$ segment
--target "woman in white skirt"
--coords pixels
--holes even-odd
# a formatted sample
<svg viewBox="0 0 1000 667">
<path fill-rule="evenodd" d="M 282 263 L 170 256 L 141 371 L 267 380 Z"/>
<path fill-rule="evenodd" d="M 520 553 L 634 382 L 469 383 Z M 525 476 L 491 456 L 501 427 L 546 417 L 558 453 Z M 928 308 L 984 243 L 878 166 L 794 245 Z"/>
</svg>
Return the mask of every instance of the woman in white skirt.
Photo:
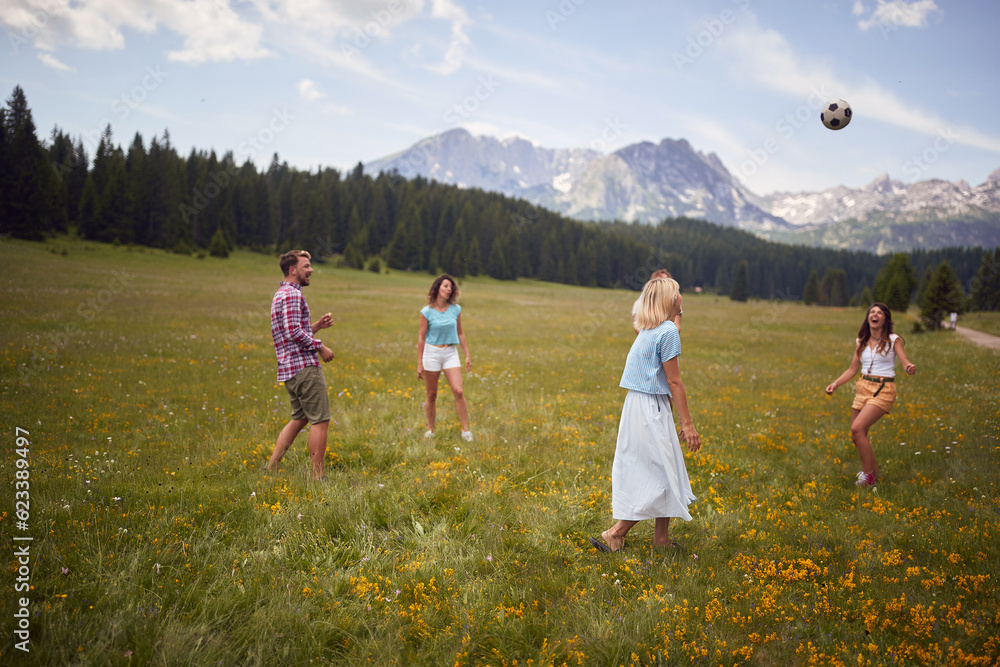
<svg viewBox="0 0 1000 667">
<path fill-rule="evenodd" d="M 700 437 L 693 424 L 677 361 L 681 351 L 679 332 L 672 320 L 680 308 L 678 283 L 671 278 L 651 280 L 644 286 L 635 320 L 639 333 L 629 352 L 620 386 L 629 390 L 623 406 L 612 470 L 612 512 L 617 522 L 598 538 L 590 537 L 591 544 L 600 551 L 613 552 L 622 548 L 626 534 L 639 520 L 655 518 L 654 545 L 660 549 L 675 545 L 668 533 L 670 517 L 692 520 L 687 506 L 697 498 L 692 493 L 680 443 L 682 439 L 693 453 L 700 448 Z M 671 411 L 671 398 L 678 411 L 681 433 L 678 440 Z"/>
</svg>

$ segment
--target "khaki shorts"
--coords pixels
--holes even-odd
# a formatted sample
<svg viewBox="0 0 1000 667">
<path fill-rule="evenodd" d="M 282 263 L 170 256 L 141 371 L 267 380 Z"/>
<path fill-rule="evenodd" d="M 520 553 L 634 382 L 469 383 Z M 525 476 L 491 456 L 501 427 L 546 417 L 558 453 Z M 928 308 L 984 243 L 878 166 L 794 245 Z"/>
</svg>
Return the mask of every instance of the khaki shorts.
<svg viewBox="0 0 1000 667">
<path fill-rule="evenodd" d="M 324 376 L 320 366 L 307 366 L 290 379 L 285 382 L 285 387 L 290 396 L 293 420 L 308 420 L 310 424 L 315 424 L 330 421 L 331 417 L 328 394 Z"/>
<path fill-rule="evenodd" d="M 860 410 L 869 404 L 873 404 L 880 408 L 888 415 L 896 399 L 896 382 L 883 382 L 859 378 L 856 384 L 856 394 L 851 409 Z M 874 396 L 877 391 L 878 395 Z"/>
</svg>

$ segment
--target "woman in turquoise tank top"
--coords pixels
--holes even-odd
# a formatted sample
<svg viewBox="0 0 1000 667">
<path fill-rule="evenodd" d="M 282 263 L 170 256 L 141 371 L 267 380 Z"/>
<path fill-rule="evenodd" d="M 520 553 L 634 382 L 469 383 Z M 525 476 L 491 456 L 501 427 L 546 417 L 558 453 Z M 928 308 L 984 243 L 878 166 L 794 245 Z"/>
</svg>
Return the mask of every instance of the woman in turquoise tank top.
<svg viewBox="0 0 1000 667">
<path fill-rule="evenodd" d="M 471 357 L 461 323 L 461 307 L 456 303 L 459 292 L 457 285 L 451 276 L 443 274 L 434 281 L 428 293 L 427 304 L 420 312 L 418 335 L 418 350 L 417 377 L 426 383 L 425 415 L 427 424 L 426 438 L 433 437 L 436 418 L 436 402 L 439 376 L 443 372 L 456 402 L 456 409 L 462 429 L 461 438 L 469 443 L 473 438 L 470 428 L 466 400 L 464 394 L 460 362 L 457 346 L 461 346 L 465 356 L 465 371 L 471 370 Z"/>
</svg>

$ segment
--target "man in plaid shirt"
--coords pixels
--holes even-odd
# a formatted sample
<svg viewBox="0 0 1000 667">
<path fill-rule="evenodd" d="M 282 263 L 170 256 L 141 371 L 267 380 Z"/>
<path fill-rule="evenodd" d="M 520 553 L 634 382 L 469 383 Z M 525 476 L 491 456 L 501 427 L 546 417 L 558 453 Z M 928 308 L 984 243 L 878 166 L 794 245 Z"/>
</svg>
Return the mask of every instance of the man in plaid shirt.
<svg viewBox="0 0 1000 667">
<path fill-rule="evenodd" d="M 297 434 L 308 423 L 312 424 L 309 434 L 308 445 L 314 480 L 325 480 L 324 467 L 330 411 L 325 380 L 317 358 L 317 352 L 324 363 L 334 359 L 334 352 L 313 336 L 317 331 L 333 326 L 332 314 L 328 313 L 314 323 L 310 323 L 310 312 L 302 293 L 302 288 L 309 285 L 312 271 L 309 252 L 299 250 L 285 253 L 278 259 L 285 278 L 273 298 L 271 308 L 271 330 L 278 362 L 277 381 L 284 384 L 290 396 L 292 411 L 292 418 L 279 434 L 273 453 L 266 467 L 270 471 L 277 471 L 282 457 L 290 447 Z"/>
</svg>

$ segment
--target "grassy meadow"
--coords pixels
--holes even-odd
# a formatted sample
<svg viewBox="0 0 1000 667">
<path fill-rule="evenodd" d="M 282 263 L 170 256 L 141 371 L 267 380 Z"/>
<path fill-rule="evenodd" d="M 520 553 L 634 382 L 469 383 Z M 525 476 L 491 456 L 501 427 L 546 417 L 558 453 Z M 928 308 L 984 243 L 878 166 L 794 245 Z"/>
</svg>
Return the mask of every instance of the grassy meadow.
<svg viewBox="0 0 1000 667">
<path fill-rule="evenodd" d="M 417 314 L 432 278 L 425 274 L 373 274 L 319 265 L 305 293 L 314 317 L 331 310 L 336 324 L 319 335 L 337 354 L 324 368 L 333 409 L 325 485 L 309 482 L 305 434 L 300 434 L 276 476 L 260 473 L 289 414 L 287 393 L 276 383 L 267 309 L 281 276 L 274 258 L 240 252 L 224 260 L 63 240 L 40 244 L 0 241 L 3 456 L 2 534 L 7 550 L 0 657 L 4 664 L 88 664 L 767 665 L 996 665 L 1000 659 L 1000 357 L 947 332 L 910 335 L 910 321 L 896 317 L 918 375 L 900 377 L 900 401 L 871 431 L 884 480 L 871 490 L 853 486 L 860 465 L 848 433 L 852 384 L 827 397 L 822 389 L 846 368 L 863 311 L 685 295 L 681 367 L 703 448 L 685 457 L 696 497 L 691 522 L 672 521 L 671 533 L 684 550 L 655 551 L 650 521 L 636 526 L 620 554 L 600 555 L 586 541 L 610 525 L 610 472 L 624 391 L 616 385 L 633 337 L 628 316 L 635 293 L 478 278 L 462 280 L 463 322 L 475 364 L 464 380 L 476 441 L 461 442 L 453 401 L 442 381 L 436 439 L 423 440 L 422 384 L 415 377 Z M 17 564 L 13 537 L 31 535 L 30 654 L 15 648 Z M 27 530 L 16 527 L 16 428 L 30 433 L 30 517 Z"/>
</svg>

